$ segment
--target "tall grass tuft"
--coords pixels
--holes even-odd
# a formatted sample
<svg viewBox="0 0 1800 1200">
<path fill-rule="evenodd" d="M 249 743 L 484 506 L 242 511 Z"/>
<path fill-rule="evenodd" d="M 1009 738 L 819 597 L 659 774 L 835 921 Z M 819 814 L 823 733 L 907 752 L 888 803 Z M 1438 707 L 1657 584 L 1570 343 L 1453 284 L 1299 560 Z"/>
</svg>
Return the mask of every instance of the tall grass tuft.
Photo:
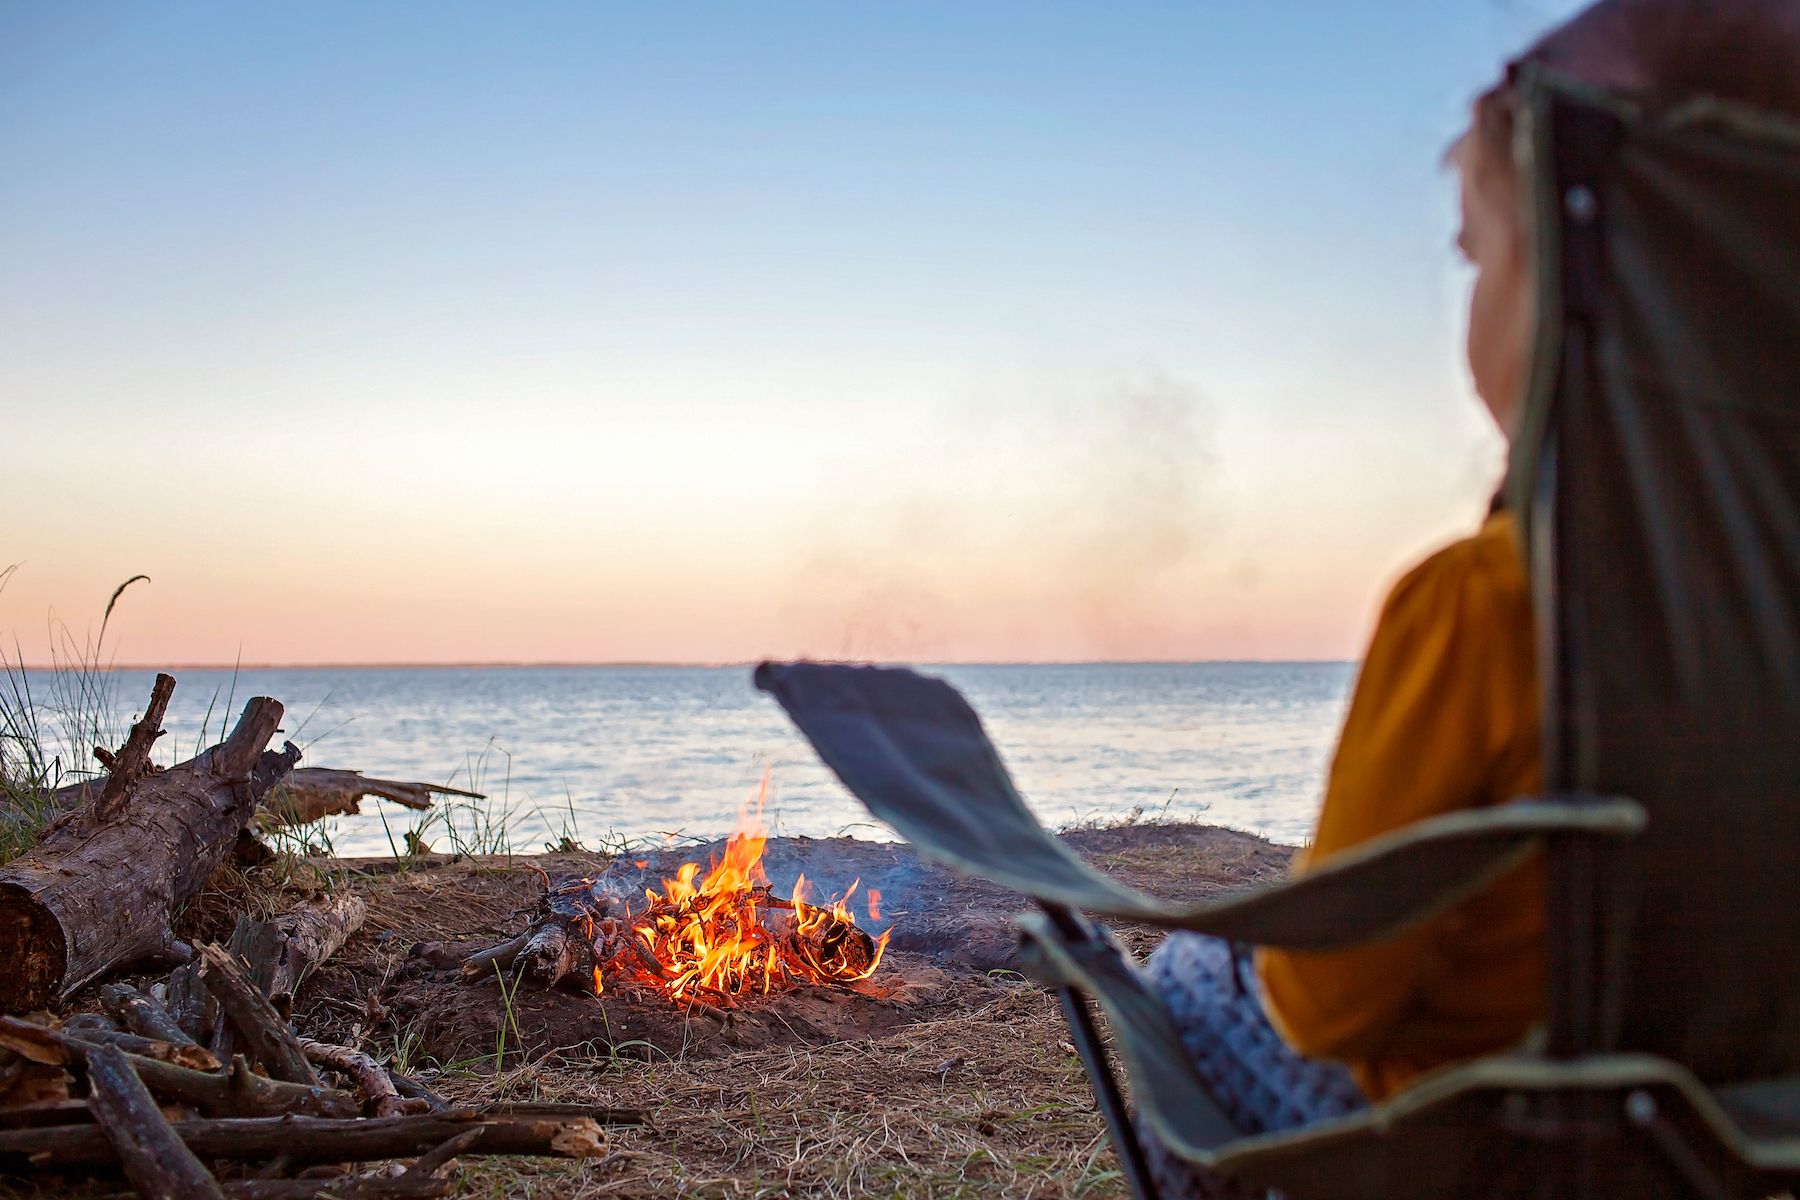
<svg viewBox="0 0 1800 1200">
<path fill-rule="evenodd" d="M 9 861 L 31 847 L 43 829 L 61 811 L 54 797 L 57 789 L 99 777 L 92 749 L 119 745 L 123 733 L 106 636 L 112 612 L 126 588 L 149 577 L 137 574 L 117 587 L 109 599 L 97 634 L 77 637 L 65 622 L 52 618 L 49 643 L 51 662 L 48 670 L 28 672 L 16 636 L 10 652 L 0 643 L 0 864 Z M 0 590 L 4 590 L 17 568 L 17 563 L 0 571 Z"/>
</svg>

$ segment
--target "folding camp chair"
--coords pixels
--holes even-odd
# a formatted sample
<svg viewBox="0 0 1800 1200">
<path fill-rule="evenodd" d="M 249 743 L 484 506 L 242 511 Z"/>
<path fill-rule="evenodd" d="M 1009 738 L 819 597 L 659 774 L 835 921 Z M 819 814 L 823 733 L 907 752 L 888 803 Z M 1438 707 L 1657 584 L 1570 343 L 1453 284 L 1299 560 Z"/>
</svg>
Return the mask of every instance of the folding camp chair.
<svg viewBox="0 0 1800 1200">
<path fill-rule="evenodd" d="M 1134 892 L 1095 872 L 1044 831 L 1022 803 L 973 711 L 949 685 L 902 670 L 766 663 L 756 672 L 852 792 L 927 856 L 1035 897 L 1041 911 L 1020 917 L 1022 953 L 1035 976 L 1059 990 L 1125 1174 L 1141 1197 L 1155 1193 L 1083 994 L 1104 1006 L 1142 1119 L 1180 1156 L 1290 1197 L 1597 1196 L 1763 1197 L 1800 1183 L 1800 737 L 1800 125 L 1705 98 L 1656 109 L 1537 69 L 1521 73 L 1520 161 L 1532 200 L 1538 324 L 1526 412 L 1507 486 L 1524 531 L 1540 639 L 1548 795 L 1428 820 L 1317 862 L 1292 881 L 1219 904 L 1183 909 Z M 1199 1082 L 1165 1007 L 1118 944 L 1082 911 L 1270 946 L 1323 950 L 1376 941 L 1445 909 L 1537 852 L 1546 857 L 1548 1000 L 1544 1050 L 1495 1055 L 1435 1072 L 1368 1110 L 1287 1133 L 1241 1137 Z"/>
</svg>

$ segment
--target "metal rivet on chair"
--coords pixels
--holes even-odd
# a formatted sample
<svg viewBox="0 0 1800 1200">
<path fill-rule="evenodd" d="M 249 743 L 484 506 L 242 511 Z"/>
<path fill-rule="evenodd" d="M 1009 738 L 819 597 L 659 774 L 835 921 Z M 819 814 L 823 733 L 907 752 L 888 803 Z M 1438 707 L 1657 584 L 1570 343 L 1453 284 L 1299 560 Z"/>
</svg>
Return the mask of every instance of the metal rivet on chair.
<svg viewBox="0 0 1800 1200">
<path fill-rule="evenodd" d="M 1650 1093 L 1639 1088 L 1629 1093 L 1625 1099 L 1624 1107 L 1627 1117 L 1635 1124 L 1642 1126 L 1651 1124 L 1656 1120 L 1658 1113 L 1656 1102 Z"/>
<path fill-rule="evenodd" d="M 1584 185 L 1575 185 L 1569 189 L 1565 195 L 1565 210 L 1570 219 L 1577 224 L 1586 225 L 1594 219 L 1598 210 L 1598 200 L 1593 190 Z"/>
</svg>

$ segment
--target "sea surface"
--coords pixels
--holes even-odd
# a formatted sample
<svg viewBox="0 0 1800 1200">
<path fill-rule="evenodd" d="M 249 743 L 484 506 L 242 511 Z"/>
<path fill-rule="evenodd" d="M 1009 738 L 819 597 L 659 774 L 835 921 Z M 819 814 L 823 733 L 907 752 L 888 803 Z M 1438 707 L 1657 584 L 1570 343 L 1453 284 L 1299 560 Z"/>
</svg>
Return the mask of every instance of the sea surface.
<svg viewBox="0 0 1800 1200">
<path fill-rule="evenodd" d="M 324 831 L 339 854 L 387 854 L 424 820 L 421 837 L 436 850 L 504 833 L 514 851 L 536 851 L 566 835 L 590 847 L 626 840 L 709 839 L 731 832 L 741 806 L 769 780 L 765 819 L 776 834 L 891 838 L 822 765 L 773 700 L 753 689 L 749 667 L 445 667 L 182 670 L 157 758 L 166 763 L 214 740 L 249 695 L 272 695 L 286 704 L 285 735 L 305 749 L 304 765 L 359 769 L 370 775 L 439 782 L 487 794 L 486 804 L 455 804 L 429 817 L 370 798 L 360 816 L 334 819 Z M 1050 827 L 1140 816 L 1201 819 L 1296 844 L 1309 836 L 1354 663 L 1201 663 L 1191 664 L 963 665 L 918 668 L 953 682 L 977 709 L 1027 801 Z M 111 677 L 120 718 L 142 711 L 152 673 L 122 670 Z"/>
</svg>

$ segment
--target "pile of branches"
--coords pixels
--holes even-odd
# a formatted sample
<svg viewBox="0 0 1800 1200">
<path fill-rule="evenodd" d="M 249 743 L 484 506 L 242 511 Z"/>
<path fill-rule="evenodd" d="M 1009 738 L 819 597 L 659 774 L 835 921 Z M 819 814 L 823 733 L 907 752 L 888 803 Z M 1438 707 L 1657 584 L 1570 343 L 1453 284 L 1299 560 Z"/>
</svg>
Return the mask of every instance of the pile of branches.
<svg viewBox="0 0 1800 1200">
<path fill-rule="evenodd" d="M 175 767 L 155 769 L 148 756 L 175 681 L 160 675 L 144 718 L 118 751 L 98 754 L 110 771 L 104 786 L 89 790 L 48 830 L 36 848 L 0 872 L 0 1010 L 21 1015 L 0 1016 L 0 1173 L 47 1184 L 58 1178 L 126 1176 L 141 1197 L 364 1198 L 446 1195 L 455 1184 L 446 1176 L 459 1154 L 589 1156 L 605 1152 L 605 1125 L 639 1122 L 637 1111 L 550 1104 L 460 1108 L 353 1047 L 301 1037 L 290 1022 L 294 990 L 361 925 L 367 908 L 352 894 L 326 898 L 264 923 L 241 915 L 228 943 L 191 946 L 175 939 L 168 921 L 248 834 L 263 799 L 293 770 L 298 750 L 264 751 L 283 710 L 273 699 L 255 697 L 226 741 Z M 153 984 L 102 984 L 97 993 L 104 1010 L 57 1019 L 45 1006 L 122 967 L 159 963 L 174 969 Z M 375 1174 L 356 1174 L 350 1163 L 390 1162 Z M 359 778 L 339 782 L 344 792 L 364 786 Z"/>
<path fill-rule="evenodd" d="M 218 944 L 201 946 L 194 970 L 144 991 L 122 983 L 100 989 L 108 1014 L 84 1013 L 60 1022 L 46 1013 L 0 1020 L 0 1172 L 37 1177 L 124 1174 L 143 1197 L 354 1198 L 441 1196 L 454 1187 L 447 1175 L 459 1154 L 514 1154 L 583 1157 L 605 1153 L 605 1125 L 641 1121 L 636 1111 L 575 1106 L 511 1105 L 459 1109 L 408 1076 L 390 1072 L 366 1053 L 300 1037 L 257 981 L 258 966 Z M 411 1165 L 358 1176 L 345 1164 L 413 1158 Z M 215 1012 L 215 1034 L 204 1045 L 189 1030 Z M 195 990 L 206 1000 L 171 1010 L 165 1001 Z M 240 923 L 254 941 L 262 932 L 257 923 Z"/>
</svg>

